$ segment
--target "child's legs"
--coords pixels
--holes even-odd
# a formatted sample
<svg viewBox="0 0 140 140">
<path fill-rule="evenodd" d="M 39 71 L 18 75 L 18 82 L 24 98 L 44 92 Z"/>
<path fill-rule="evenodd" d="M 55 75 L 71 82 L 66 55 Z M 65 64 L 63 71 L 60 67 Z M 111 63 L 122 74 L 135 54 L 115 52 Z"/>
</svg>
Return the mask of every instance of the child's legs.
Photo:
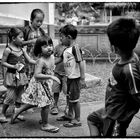
<svg viewBox="0 0 140 140">
<path fill-rule="evenodd" d="M 59 95 L 61 91 L 62 87 L 62 76 L 56 73 L 55 72 L 55 76 L 61 81 L 61 84 L 57 83 L 59 82 L 53 81 L 52 90 L 53 94 L 54 92 L 54 107 L 57 107 L 57 104 L 59 99 Z"/>
<path fill-rule="evenodd" d="M 16 95 L 16 99 L 15 104 L 16 108 L 19 108 L 20 107 L 22 102 L 21 101 L 21 96 L 24 91 L 24 86 L 19 86 L 18 88 L 17 86 Z"/>
<path fill-rule="evenodd" d="M 25 105 L 21 106 L 19 110 L 15 113 L 13 118 L 14 120 L 23 112 L 31 108 L 35 107 L 35 106 L 28 104 L 23 104 Z"/>
<path fill-rule="evenodd" d="M 16 88 L 12 87 L 8 87 L 7 89 L 6 96 L 4 101 L 2 110 L 2 114 L 6 115 L 6 112 L 9 106 L 10 105 L 14 105 L 16 97 Z"/>
<path fill-rule="evenodd" d="M 67 78 L 68 77 L 64 76 L 62 78 L 62 90 L 65 95 L 67 94 Z"/>
<path fill-rule="evenodd" d="M 89 128 L 90 134 L 90 136 L 101 136 L 103 129 L 103 121 L 102 116 L 104 112 L 104 108 L 102 108 L 88 115 L 87 119 L 87 123 Z"/>
<path fill-rule="evenodd" d="M 74 102 L 73 104 L 73 108 L 75 115 L 75 119 L 78 121 L 80 121 L 80 113 L 81 115 L 80 110 L 80 105 L 79 100 L 78 102 Z"/>
<path fill-rule="evenodd" d="M 41 108 L 41 116 L 43 125 L 49 124 L 48 123 L 48 121 L 49 109 L 50 111 L 49 106 L 51 105 L 47 105 L 47 106 Z"/>
<path fill-rule="evenodd" d="M 79 100 L 80 96 L 80 81 L 79 83 L 80 78 L 76 78 L 78 79 L 71 79 L 69 80 L 68 78 L 68 83 L 70 80 L 69 88 L 68 86 L 69 100 L 69 104 L 73 105 L 72 106 L 72 108 L 75 114 L 75 119 L 78 121 L 80 121 L 80 104 Z"/>
</svg>

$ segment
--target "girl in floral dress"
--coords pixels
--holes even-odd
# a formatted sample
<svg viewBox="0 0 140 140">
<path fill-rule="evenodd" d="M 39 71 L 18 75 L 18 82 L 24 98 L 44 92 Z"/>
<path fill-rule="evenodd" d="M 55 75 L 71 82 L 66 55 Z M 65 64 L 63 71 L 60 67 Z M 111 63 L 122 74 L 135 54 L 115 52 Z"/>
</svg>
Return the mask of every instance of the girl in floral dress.
<svg viewBox="0 0 140 140">
<path fill-rule="evenodd" d="M 50 37 L 41 37 L 37 39 L 34 50 L 34 54 L 39 58 L 35 67 L 35 70 L 34 75 L 31 79 L 28 87 L 25 92 L 22 96 L 22 100 L 25 104 L 25 105 L 21 107 L 21 108 L 18 112 L 14 114 L 11 120 L 11 123 L 14 123 L 15 119 L 17 118 L 19 114 L 28 109 L 37 106 L 41 108 L 41 118 L 42 123 L 41 130 L 43 130 L 49 132 L 58 132 L 59 128 L 51 125 L 48 122 L 49 107 L 52 102 L 53 102 L 53 98 L 51 89 L 53 81 L 54 80 L 60 83 L 59 79 L 57 77 L 53 76 L 54 64 L 53 47 L 53 43 Z"/>
</svg>

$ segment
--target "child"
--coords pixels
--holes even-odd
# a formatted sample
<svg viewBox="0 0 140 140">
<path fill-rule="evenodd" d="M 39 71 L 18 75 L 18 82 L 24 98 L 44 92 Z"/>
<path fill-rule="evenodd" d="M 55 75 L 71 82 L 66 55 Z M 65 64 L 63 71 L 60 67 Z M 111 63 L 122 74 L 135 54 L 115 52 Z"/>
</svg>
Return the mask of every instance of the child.
<svg viewBox="0 0 140 140">
<path fill-rule="evenodd" d="M 76 45 L 77 29 L 72 25 L 70 24 L 65 26 L 60 29 L 60 41 L 67 47 L 64 51 L 63 54 L 63 58 L 64 66 L 67 77 L 67 95 L 69 103 L 69 109 L 68 116 L 64 115 L 57 119 L 59 121 L 64 121 L 69 120 L 70 122 L 64 124 L 65 127 L 72 127 L 81 126 L 80 117 L 80 104 L 79 100 L 80 96 L 80 88 L 84 86 L 85 86 L 85 78 L 84 63 L 82 59 L 81 51 L 80 50 L 77 44 Z M 75 113 L 75 117 L 73 118 L 72 119 L 73 112 Z M 60 60 L 56 60 L 59 62 L 62 58 Z"/>
<path fill-rule="evenodd" d="M 54 64 L 54 56 L 52 55 L 53 53 L 53 43 L 51 39 L 52 38 L 45 37 L 41 37 L 37 39 L 34 50 L 34 54 L 40 59 L 37 60 L 37 64 L 35 68 L 35 72 L 33 77 L 31 79 L 28 87 L 25 92 L 22 96 L 22 100 L 25 104 L 18 112 L 14 114 L 12 120 L 11 118 L 11 123 L 14 123 L 15 120 L 19 114 L 28 109 L 36 106 L 41 107 L 41 111 L 42 125 L 41 130 L 43 130 L 49 132 L 58 132 L 59 128 L 51 125 L 48 122 L 49 107 L 52 102 L 53 96 L 52 98 L 51 92 L 52 80 L 54 80 L 60 83 L 59 79 L 57 77 L 53 76 Z"/>
<path fill-rule="evenodd" d="M 58 105 L 57 105 L 58 103 L 59 95 L 62 90 L 63 92 L 66 96 L 67 88 L 67 83 L 66 85 L 67 79 L 65 75 L 64 65 L 63 62 L 61 62 L 57 64 L 56 65 L 54 72 L 55 76 L 61 81 L 61 84 L 58 84 L 60 83 L 54 81 L 53 83 L 52 90 L 54 94 L 54 104 L 52 108 L 51 109 L 51 114 L 53 115 L 57 115 L 58 113 Z M 62 56 L 63 52 L 66 47 L 64 45 L 60 44 L 58 45 L 54 48 L 54 55 L 56 58 L 56 59 Z"/>
<path fill-rule="evenodd" d="M 8 121 L 6 117 L 6 112 L 10 104 L 14 104 L 14 102 L 16 107 L 15 109 L 20 106 L 20 97 L 23 91 L 24 91 L 24 87 L 28 82 L 25 72 L 25 61 L 24 56 L 30 63 L 35 64 L 36 62 L 29 57 L 26 52 L 22 50 L 21 45 L 22 47 L 23 35 L 22 31 L 17 28 L 11 28 L 8 34 L 9 40 L 10 40 L 10 44 L 8 45 L 7 43 L 7 46 L 5 50 L 4 51 L 2 59 L 2 65 L 8 68 L 7 69 L 4 79 L 4 84 L 7 88 L 6 98 L 5 98 L 2 110 L 2 115 L 0 119 L 0 122 L 6 122 Z M 20 117 L 21 119 L 21 116 Z"/>
<path fill-rule="evenodd" d="M 108 81 L 107 90 L 106 88 L 105 108 L 100 109 L 90 114 L 87 118 L 89 128 L 91 137 L 92 136 L 117 137 L 125 137 L 126 135 L 126 131 L 131 121 L 134 116 L 138 111 L 140 106 L 140 61 L 138 56 L 133 51 L 136 46 L 139 36 L 139 31 L 138 27 L 137 27 L 134 19 L 121 18 L 113 22 L 108 26 L 107 30 L 107 34 L 109 38 L 109 40 L 111 44 L 111 50 L 119 56 L 120 58 L 113 67 L 111 76 Z"/>
<path fill-rule="evenodd" d="M 24 37 L 24 41 L 22 45 L 27 45 L 27 52 L 31 58 L 36 59 L 36 57 L 35 57 L 33 52 L 34 48 L 34 44 L 35 44 L 37 38 L 41 36 L 45 36 L 45 32 L 44 31 L 41 27 L 42 23 L 43 23 L 44 17 L 45 16 L 43 11 L 40 9 L 34 9 L 31 13 L 31 18 L 30 16 L 31 24 L 30 26 L 26 26 L 23 31 Z M 33 75 L 34 71 L 34 66 L 30 64 L 29 63 L 26 67 L 26 73 L 28 77 L 29 81 Z"/>
</svg>

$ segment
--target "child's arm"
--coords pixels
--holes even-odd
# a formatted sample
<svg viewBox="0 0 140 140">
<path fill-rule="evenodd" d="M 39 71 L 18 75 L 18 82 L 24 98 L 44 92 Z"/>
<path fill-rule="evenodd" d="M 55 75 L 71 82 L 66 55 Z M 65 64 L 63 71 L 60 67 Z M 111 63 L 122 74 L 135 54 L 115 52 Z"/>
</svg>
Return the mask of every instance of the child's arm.
<svg viewBox="0 0 140 140">
<path fill-rule="evenodd" d="M 35 77 L 37 80 L 41 80 L 52 79 L 58 82 L 59 83 L 60 83 L 59 79 L 56 77 L 52 75 L 42 74 L 42 69 L 44 65 L 44 63 L 40 58 L 37 62 L 37 64 L 35 70 Z"/>
<path fill-rule="evenodd" d="M 3 66 L 8 67 L 6 68 L 18 69 L 18 65 L 16 64 L 17 65 L 12 65 L 8 63 L 7 64 L 7 59 L 11 51 L 10 49 L 6 48 L 3 53 L 2 62 L 1 62 Z"/>
<path fill-rule="evenodd" d="M 63 61 L 62 57 L 55 57 L 55 65 L 56 65 L 61 62 Z"/>
<path fill-rule="evenodd" d="M 85 66 L 84 61 L 82 61 L 79 63 L 80 71 L 80 75 L 81 79 L 83 79 L 84 81 L 85 77 Z"/>
<path fill-rule="evenodd" d="M 79 48 L 78 46 L 74 46 L 72 49 L 72 52 L 75 58 L 75 61 L 79 64 L 80 74 L 80 80 L 81 88 L 82 88 L 86 87 L 85 80 L 85 64 L 82 57 L 82 52 Z"/>
<path fill-rule="evenodd" d="M 85 65 L 84 61 L 80 61 L 79 63 L 80 73 L 80 80 L 81 88 L 85 88 L 86 87 L 85 80 Z"/>
<path fill-rule="evenodd" d="M 31 44 L 35 44 L 35 43 L 37 39 L 35 37 L 35 39 L 24 41 L 22 42 L 22 46 L 25 46 Z"/>
<path fill-rule="evenodd" d="M 26 45 L 24 48 L 22 48 L 24 55 L 28 62 L 32 64 L 36 64 L 36 61 L 31 58 L 27 53 L 26 51 L 27 49 Z"/>
</svg>

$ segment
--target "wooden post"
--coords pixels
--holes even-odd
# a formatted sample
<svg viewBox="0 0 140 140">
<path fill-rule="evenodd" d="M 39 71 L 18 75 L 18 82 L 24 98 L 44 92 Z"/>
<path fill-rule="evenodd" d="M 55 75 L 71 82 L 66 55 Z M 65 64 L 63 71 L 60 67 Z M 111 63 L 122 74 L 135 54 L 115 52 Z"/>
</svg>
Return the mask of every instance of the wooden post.
<svg viewBox="0 0 140 140">
<path fill-rule="evenodd" d="M 49 36 L 53 39 L 55 38 L 55 30 L 54 19 L 55 19 L 54 15 L 55 11 L 54 13 L 55 9 L 55 3 L 48 3 L 48 8 L 49 18 L 48 16 L 49 20 L 48 31 Z"/>
<path fill-rule="evenodd" d="M 110 22 L 112 22 L 112 9 L 110 9 Z"/>
</svg>

